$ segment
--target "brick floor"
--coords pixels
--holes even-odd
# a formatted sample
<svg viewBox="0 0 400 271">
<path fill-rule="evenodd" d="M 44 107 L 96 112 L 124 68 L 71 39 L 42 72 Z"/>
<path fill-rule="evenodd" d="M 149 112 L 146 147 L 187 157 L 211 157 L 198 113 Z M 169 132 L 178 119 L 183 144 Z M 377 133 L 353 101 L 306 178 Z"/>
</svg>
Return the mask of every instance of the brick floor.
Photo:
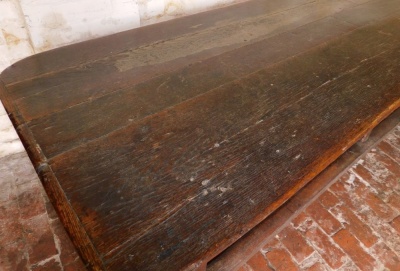
<svg viewBox="0 0 400 271">
<path fill-rule="evenodd" d="M 278 270 L 358 270 L 362 271 L 375 270 L 400 271 L 400 147 L 400 124 L 362 158 L 309 203 L 298 215 L 293 217 L 276 235 L 264 238 L 266 245 L 238 269 L 247 271 Z"/>
<path fill-rule="evenodd" d="M 48 199 L 28 157 L 25 152 L 20 152 L 0 158 L 0 267 L 0 271 L 47 270 L 55 271 L 60 270 L 86 270 L 76 251 Z"/>
</svg>

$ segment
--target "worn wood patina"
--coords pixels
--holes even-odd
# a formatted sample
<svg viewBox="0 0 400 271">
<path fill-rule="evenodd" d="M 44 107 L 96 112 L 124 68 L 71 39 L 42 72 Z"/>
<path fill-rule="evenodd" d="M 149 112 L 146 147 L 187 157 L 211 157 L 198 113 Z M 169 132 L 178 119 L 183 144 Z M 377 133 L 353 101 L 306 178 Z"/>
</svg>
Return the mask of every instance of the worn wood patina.
<svg viewBox="0 0 400 271">
<path fill-rule="evenodd" d="M 203 269 L 209 261 L 271 213 L 400 105 L 400 20 L 396 16 L 358 27 L 325 13 L 313 12 L 311 0 L 300 7 L 309 14 L 296 23 L 282 20 L 282 15 L 267 12 L 271 6 L 263 1 L 253 1 L 246 3 L 74 45 L 35 55 L 13 65 L 1 74 L 0 96 L 62 221 L 88 267 L 94 270 L 188 270 Z M 336 6 L 348 1 L 333 1 Z"/>
</svg>

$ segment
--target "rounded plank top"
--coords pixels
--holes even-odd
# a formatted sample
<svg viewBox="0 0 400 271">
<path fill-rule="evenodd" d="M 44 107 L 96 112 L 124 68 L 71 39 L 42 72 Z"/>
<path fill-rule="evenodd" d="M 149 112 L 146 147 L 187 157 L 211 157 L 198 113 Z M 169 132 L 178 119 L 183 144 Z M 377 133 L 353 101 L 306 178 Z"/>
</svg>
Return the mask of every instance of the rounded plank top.
<svg viewBox="0 0 400 271">
<path fill-rule="evenodd" d="M 177 35 L 159 46 L 156 40 L 167 32 L 149 37 L 151 27 L 124 33 L 44 53 L 22 61 L 1 75 L 0 96 L 24 143 L 49 195 L 72 239 L 90 268 L 110 270 L 178 270 L 204 264 L 258 223 L 314 177 L 370 129 L 400 105 L 400 19 L 390 19 L 359 28 L 332 17 L 322 18 L 315 3 L 305 2 L 286 14 L 301 16 L 302 23 L 281 22 L 284 15 L 268 14 L 264 1 L 255 1 L 211 12 L 164 23 L 177 29 L 167 35 Z M 285 31 L 263 30 L 253 40 L 245 41 L 239 36 L 229 37 L 240 24 L 247 32 L 272 23 Z M 161 52 L 173 52 L 177 48 L 185 49 L 171 56 L 160 54 L 156 64 L 142 45 L 147 42 Z M 202 35 L 207 42 L 192 44 L 194 35 Z M 78 58 L 72 54 L 78 47 L 89 57 Z M 96 43 L 100 48 L 97 54 L 88 49 Z M 347 4 L 339 1 L 332 6 Z M 179 25 L 187 20 L 188 26 Z M 151 65 L 141 65 L 147 60 Z"/>
</svg>

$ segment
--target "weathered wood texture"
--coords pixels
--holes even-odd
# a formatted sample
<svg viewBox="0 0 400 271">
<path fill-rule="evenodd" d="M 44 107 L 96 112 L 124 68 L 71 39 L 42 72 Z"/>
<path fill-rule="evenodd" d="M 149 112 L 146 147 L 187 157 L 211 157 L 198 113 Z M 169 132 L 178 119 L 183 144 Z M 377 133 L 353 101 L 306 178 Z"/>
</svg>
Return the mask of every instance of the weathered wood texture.
<svg viewBox="0 0 400 271">
<path fill-rule="evenodd" d="M 208 25 L 182 27 L 182 19 L 164 24 L 172 27 L 171 34 L 160 33 L 151 37 L 143 30 L 135 30 L 111 37 L 67 47 L 32 57 L 12 66 L 1 75 L 0 95 L 63 222 L 84 259 L 92 269 L 119 270 L 173 270 L 202 268 L 210 260 L 276 209 L 385 117 L 400 106 L 400 19 L 392 18 L 359 28 L 334 17 L 324 18 L 316 22 L 298 25 L 272 37 L 265 28 L 269 23 L 280 18 L 263 15 L 262 1 L 255 1 L 217 11 L 222 21 L 214 20 Z M 239 25 L 255 35 L 250 42 L 235 34 Z M 81 60 L 72 55 L 81 49 L 88 55 Z M 206 21 L 207 14 L 200 14 L 196 19 Z"/>
<path fill-rule="evenodd" d="M 323 171 L 279 208 L 259 224 L 247 233 L 232 245 L 207 264 L 207 271 L 228 271 L 237 270 L 251 258 L 258 251 L 265 247 L 266 241 L 266 237 L 270 236 L 272 240 L 279 231 L 285 227 L 286 223 L 294 218 L 318 195 L 323 191 L 356 162 L 398 125 L 400 121 L 400 109 L 398 109 L 384 120 L 376 127 L 372 130 L 368 139 L 364 142 L 359 141 L 350 148 L 342 155 L 326 168 Z"/>
</svg>

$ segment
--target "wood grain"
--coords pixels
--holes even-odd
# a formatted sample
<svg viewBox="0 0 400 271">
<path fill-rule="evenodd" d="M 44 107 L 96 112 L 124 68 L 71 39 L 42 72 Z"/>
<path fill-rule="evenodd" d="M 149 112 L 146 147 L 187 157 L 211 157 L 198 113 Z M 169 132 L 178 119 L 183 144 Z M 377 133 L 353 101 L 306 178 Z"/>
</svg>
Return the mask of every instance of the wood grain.
<svg viewBox="0 0 400 271">
<path fill-rule="evenodd" d="M 286 222 L 297 216 L 312 199 L 330 186 L 334 180 L 350 167 L 364 155 L 386 135 L 398 125 L 400 121 L 400 109 L 398 109 L 384 120 L 376 127 L 373 129 L 369 138 L 366 142 L 359 142 L 355 144 L 304 187 L 278 209 L 223 252 L 207 264 L 207 270 L 212 271 L 227 271 L 236 270 L 250 259 L 254 254 L 265 246 L 266 238 L 271 239 L 286 225 Z"/>
<path fill-rule="evenodd" d="M 26 81 L 41 76 L 64 70 L 79 65 L 108 56 L 116 54 L 142 46 L 171 39 L 178 36 L 190 33 L 195 29 L 200 31 L 214 26 L 218 23 L 251 17 L 267 13 L 274 13 L 301 5 L 307 3 L 314 2 L 311 0 L 302 0 L 294 2 L 290 0 L 272 1 L 255 0 L 250 6 L 248 3 L 241 3 L 227 7 L 222 10 L 213 10 L 206 13 L 202 13 L 180 18 L 162 23 L 163 27 L 159 27 L 159 24 L 151 25 L 132 30 L 130 30 L 73 45 L 67 46 L 29 57 L 29 63 L 23 62 L 13 64 L 10 69 L 3 73 L 2 78 L 6 84 L 14 84 L 21 81 Z M 136 36 L 132 40 L 132 35 Z M 43 53 L 47 57 L 42 57 Z M 58 61 L 53 61 L 55 57 Z"/>
<path fill-rule="evenodd" d="M 268 37 L 291 30 L 308 23 L 324 18 L 332 13 L 330 8 L 321 11 L 320 2 L 314 2 L 284 13 L 263 14 L 252 17 L 239 17 L 234 20 L 223 20 L 204 29 L 196 29 L 196 32 L 173 36 L 162 42 L 156 42 L 100 57 L 63 70 L 38 76 L 32 79 L 14 83 L 9 85 L 8 89 L 13 99 L 18 99 L 18 106 L 27 121 L 59 111 L 79 103 L 87 102 L 102 96 L 122 89 L 131 88 L 144 81 L 157 77 L 167 78 L 171 72 L 195 63 L 199 61 L 203 62 L 207 59 L 225 52 L 232 58 L 238 48 L 246 47 L 245 52 L 274 46 L 281 51 L 279 44 L 287 42 L 283 40 L 273 45 L 271 40 L 264 41 Z M 343 30 L 353 26 L 336 20 L 337 27 Z M 53 99 L 51 103 L 47 103 L 43 111 L 43 95 Z M 330 5 L 336 8 L 343 6 L 345 1 L 338 1 Z M 309 46 L 321 42 L 316 34 L 315 41 L 306 43 Z M 77 88 L 81 90 L 72 93 L 68 90 Z M 301 43 L 299 48 L 295 47 L 297 53 L 301 51 Z M 91 80 L 94 76 L 98 77 L 96 81 Z M 327 36 L 332 32 L 326 31 Z M 330 26 L 336 26 L 332 22 Z M 220 65 L 226 63 L 221 61 Z M 253 47 L 251 43 L 256 43 Z"/>
<path fill-rule="evenodd" d="M 32 130 L 41 131 L 41 136 L 38 140 L 39 144 L 46 142 L 43 150 L 47 157 L 52 157 L 78 145 L 109 133 L 173 105 L 195 97 L 209 90 L 232 81 L 241 76 L 254 72 L 284 59 L 289 55 L 294 55 L 306 49 L 312 48 L 317 43 L 329 39 L 330 35 L 318 35 L 313 24 L 297 30 L 300 36 L 305 33 L 312 34 L 314 42 L 309 42 L 305 39 L 293 39 L 293 34 L 286 34 L 247 46 L 189 66 L 134 86 L 123 89 L 90 101 L 81 103 L 77 102 L 77 98 L 70 95 L 65 99 L 61 99 L 55 94 L 46 95 L 46 100 L 31 100 L 27 103 L 16 102 L 26 120 L 26 112 L 35 112 L 37 108 L 44 112 L 48 111 L 57 106 L 62 107 L 59 102 L 68 99 L 74 99 L 77 105 L 47 116 L 30 121 L 28 125 Z M 319 23 L 318 28 L 326 26 L 325 30 L 330 29 L 326 33 L 340 33 L 345 29 L 352 29 L 348 25 L 339 23 L 334 20 L 329 19 Z M 103 125 L 110 115 L 114 115 L 114 120 L 107 125 Z M 80 115 L 74 122 L 70 121 L 71 114 Z M 327 78 L 322 77 L 312 83 L 317 85 Z M 345 63 L 346 59 L 342 57 L 336 68 Z M 52 136 L 62 131 L 58 138 Z M 375 40 L 370 39 L 371 44 L 377 44 Z M 251 52 L 258 52 L 257 57 Z M 281 44 L 285 44 L 284 51 Z M 207 67 L 214 67 L 211 71 Z"/>
<path fill-rule="evenodd" d="M 112 53 L 97 63 L 96 58 L 84 69 L 73 60 L 64 64 L 68 69 L 47 74 L 31 72 L 32 59 L 26 59 L 26 81 L 22 76 L 24 68 L 17 68 L 13 77 L 11 67 L 4 76 L 0 95 L 63 222 L 89 268 L 95 270 L 174 270 L 204 268 L 206 263 L 275 210 L 372 128 L 400 106 L 400 19 L 388 19 L 359 29 L 340 20 L 330 17 L 272 37 L 267 36 L 243 45 L 186 58 L 169 59 L 160 64 L 166 69 L 156 77 L 151 69 L 129 74 L 114 69 L 119 58 Z M 9 78 L 20 78 L 21 83 L 16 95 L 15 88 L 18 84 L 10 83 Z M 99 93 L 96 80 L 108 81 Z M 34 59 L 45 59 L 47 54 L 41 54 Z M 71 83 L 63 85 L 62 78 Z M 61 49 L 60 54 L 72 49 Z"/>
<path fill-rule="evenodd" d="M 233 233 L 242 231 L 245 226 L 241 222 L 249 221 L 283 194 L 289 191 L 295 183 L 337 151 L 347 147 L 349 138 L 354 137 L 377 117 L 373 109 L 380 108 L 379 113 L 399 104 L 399 78 L 387 72 L 399 68 L 398 49 L 387 55 L 380 55 L 351 71 L 347 71 L 340 77 L 330 83 L 310 90 L 306 84 L 291 77 L 296 83 L 292 87 L 280 88 L 281 84 L 287 83 L 290 68 L 281 73 L 283 78 L 268 79 L 256 74 L 156 114 L 146 119 L 58 157 L 50 162 L 63 188 L 99 250 L 116 267 L 131 260 L 138 269 L 145 268 L 155 269 L 159 266 L 171 266 L 172 271 L 175 267 L 172 263 L 192 260 L 190 255 L 205 254 L 209 248 L 201 245 L 212 241 L 228 239 Z M 308 54 L 298 65 L 287 65 L 294 70 L 314 74 L 300 63 L 312 56 Z M 174 243 L 184 239 L 168 251 L 163 251 L 163 243 Z M 129 240 L 117 232 L 129 232 Z M 375 89 L 366 93 L 369 84 Z M 107 254 L 110 247 L 118 249 Z M 271 84 L 277 85 L 277 89 L 270 88 Z M 97 199 L 103 199 L 100 207 Z M 142 259 L 150 260 L 141 264 Z M 188 256 L 184 251 L 192 251 Z M 353 80 L 358 83 L 349 84 Z M 130 258 L 125 255 L 135 255 Z"/>
</svg>

